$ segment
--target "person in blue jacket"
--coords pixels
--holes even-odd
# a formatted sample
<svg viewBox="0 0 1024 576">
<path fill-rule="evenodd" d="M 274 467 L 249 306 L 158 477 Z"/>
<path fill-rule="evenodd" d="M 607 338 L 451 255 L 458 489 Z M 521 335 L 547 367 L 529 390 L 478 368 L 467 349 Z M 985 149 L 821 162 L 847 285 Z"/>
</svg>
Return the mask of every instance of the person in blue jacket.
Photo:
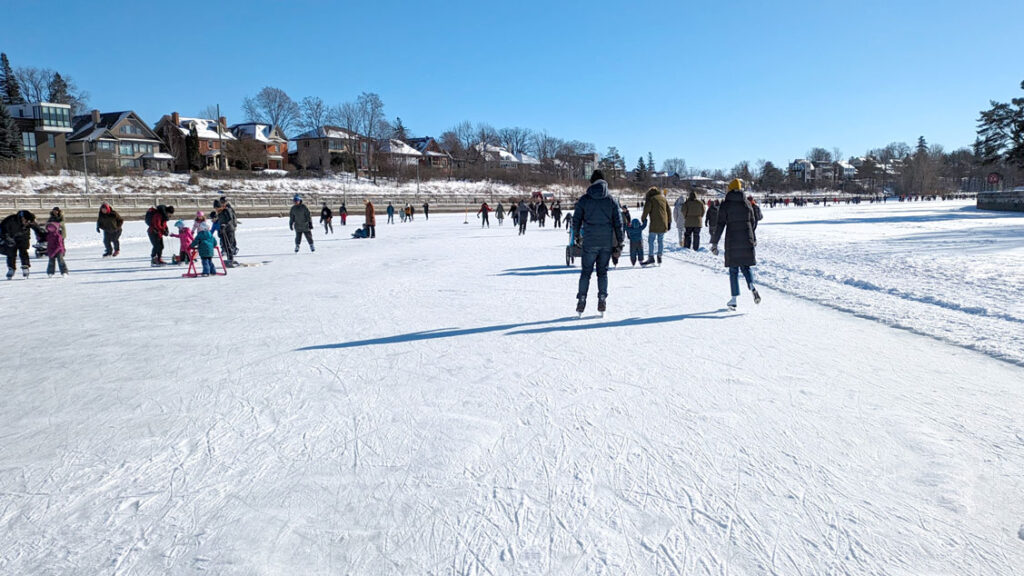
<svg viewBox="0 0 1024 576">
<path fill-rule="evenodd" d="M 585 309 L 591 276 L 596 265 L 598 280 L 598 311 L 603 313 L 606 308 L 606 300 L 608 293 L 608 266 L 614 252 L 621 253 L 623 241 L 623 226 L 620 206 L 610 194 L 601 170 L 594 170 L 590 179 L 591 183 L 586 192 L 576 203 L 572 221 L 572 229 L 577 242 L 582 241 L 581 231 L 585 231 L 586 236 L 582 251 L 581 266 L 581 274 L 578 287 L 576 312 L 581 315 Z"/>
<path fill-rule="evenodd" d="M 625 231 L 630 243 L 630 259 L 633 266 L 638 261 L 642 263 L 644 258 L 643 243 L 643 236 L 642 232 L 646 227 L 648 223 L 643 223 L 638 219 L 633 219 L 631 223 L 625 227 Z"/>
</svg>

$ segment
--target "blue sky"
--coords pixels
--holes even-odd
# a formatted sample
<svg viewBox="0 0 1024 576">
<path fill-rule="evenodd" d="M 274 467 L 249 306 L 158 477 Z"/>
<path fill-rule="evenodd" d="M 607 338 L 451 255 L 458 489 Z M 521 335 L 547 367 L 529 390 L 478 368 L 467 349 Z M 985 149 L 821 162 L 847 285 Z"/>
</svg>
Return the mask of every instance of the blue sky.
<svg viewBox="0 0 1024 576">
<path fill-rule="evenodd" d="M 893 141 L 916 142 L 918 135 L 951 149 L 972 144 L 977 114 L 992 99 L 1004 101 L 1021 95 L 1024 1 L 712 2 L 519 1 L 515 2 L 352 2 L 255 0 L 219 2 L 17 2 L 3 8 L 13 25 L 5 26 L 0 46 L 14 65 L 48 67 L 70 75 L 91 94 L 91 105 L 105 111 L 134 109 L 151 125 L 171 110 L 191 116 L 207 105 L 219 103 L 230 123 L 242 121 L 241 100 L 267 86 L 280 87 L 296 100 L 313 94 L 332 104 L 352 100 L 365 90 L 381 95 L 388 118 L 400 117 L 413 134 L 436 136 L 461 120 L 544 130 L 556 137 L 593 142 L 601 153 L 616 145 L 631 167 L 650 150 L 658 164 L 670 157 L 684 158 L 690 167 L 727 168 L 742 160 L 785 163 L 817 145 L 855 156 Z"/>
</svg>

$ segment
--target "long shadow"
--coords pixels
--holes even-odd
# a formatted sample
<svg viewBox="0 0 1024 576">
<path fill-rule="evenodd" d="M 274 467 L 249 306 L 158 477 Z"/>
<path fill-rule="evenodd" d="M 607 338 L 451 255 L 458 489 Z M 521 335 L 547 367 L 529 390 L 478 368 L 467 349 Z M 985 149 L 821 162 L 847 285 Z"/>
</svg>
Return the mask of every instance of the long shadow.
<svg viewBox="0 0 1024 576">
<path fill-rule="evenodd" d="M 780 222 L 762 221 L 758 226 L 780 226 L 822 224 L 859 224 L 917 222 L 934 222 L 960 220 L 985 220 L 1021 217 L 1020 213 L 993 212 L 979 211 L 971 207 L 965 207 L 954 212 L 947 212 L 931 214 L 907 215 L 891 214 L 887 216 L 794 221 L 795 222 Z"/>
<path fill-rule="evenodd" d="M 563 265 L 548 265 L 544 266 L 537 266 L 518 268 L 507 269 L 502 272 L 509 273 L 532 272 L 538 271 L 553 270 L 563 269 L 566 267 Z"/>
<path fill-rule="evenodd" d="M 115 280 L 97 281 L 83 282 L 80 284 L 98 284 L 119 283 L 136 282 L 159 281 L 164 281 L 180 279 L 183 278 L 179 275 L 171 276 L 153 277 L 133 279 Z"/>
<path fill-rule="evenodd" d="M 726 319 L 743 315 L 734 313 L 722 314 L 728 312 L 727 308 L 718 310 L 699 313 L 687 314 L 646 318 L 630 318 L 616 321 L 593 323 L 584 323 L 568 326 L 557 326 L 524 330 L 510 331 L 507 335 L 524 335 L 597 329 L 630 326 L 637 326 L 673 322 L 694 319 Z"/>
<path fill-rule="evenodd" d="M 455 328 L 447 328 L 423 331 L 371 339 L 331 344 L 309 346 L 296 349 L 295 351 L 305 351 L 338 349 L 429 340 L 501 331 L 540 325 L 559 323 L 573 320 L 575 317 L 565 317 L 557 319 L 515 324 L 506 324 L 465 329 Z"/>
<path fill-rule="evenodd" d="M 121 268 L 103 268 L 81 269 L 75 269 L 74 272 L 79 273 L 84 273 L 88 272 L 105 274 L 126 273 L 142 272 L 143 271 L 156 270 L 160 268 L 178 268 L 178 266 L 162 267 L 153 267 L 148 265 L 143 267 Z M 183 270 L 187 269 L 187 265 L 184 265 Z"/>
<path fill-rule="evenodd" d="M 495 275 L 498 276 L 506 276 L 529 277 L 548 275 L 561 275 L 572 274 L 579 275 L 580 271 L 579 268 L 573 267 L 567 267 L 563 265 L 558 268 L 559 269 L 533 272 L 505 272 Z"/>
</svg>

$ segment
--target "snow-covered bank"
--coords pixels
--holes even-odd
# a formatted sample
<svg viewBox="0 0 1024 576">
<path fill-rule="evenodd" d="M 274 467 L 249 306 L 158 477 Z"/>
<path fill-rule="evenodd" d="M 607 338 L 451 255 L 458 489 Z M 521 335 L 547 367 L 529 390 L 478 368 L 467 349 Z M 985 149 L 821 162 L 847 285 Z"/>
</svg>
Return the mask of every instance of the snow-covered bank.
<svg viewBox="0 0 1024 576">
<path fill-rule="evenodd" d="M 1022 367 L 765 287 L 757 308 L 744 295 L 737 314 L 726 313 L 727 276 L 674 253 L 661 268 L 613 270 L 607 319 L 570 320 L 579 269 L 563 267 L 565 232 L 549 228 L 518 237 L 509 224 L 486 229 L 447 214 L 407 224 L 379 225 L 376 240 L 348 240 L 355 218 L 332 239 L 317 231 L 317 253 L 292 254 L 293 236 L 283 219 L 247 220 L 239 232 L 240 259 L 264 266 L 232 270 L 227 277 L 182 280 L 179 269 L 151 269 L 141 223 L 131 222 L 120 259 L 104 260 L 90 225 L 69 225 L 69 280 L 41 279 L 38 259 L 31 279 L 0 283 L 0 321 L 9 331 L 0 372 L 0 573 L 221 574 L 923 574 L 1015 574 L 1023 564 L 1024 454 Z M 949 241 L 965 228 L 991 228 L 998 242 L 977 245 L 976 260 L 997 264 L 1015 254 L 1013 220 L 972 220 L 970 211 L 932 203 L 918 221 L 894 206 L 855 216 L 854 208 L 767 210 L 759 236 L 760 278 L 782 285 L 781 264 L 848 273 L 877 286 L 902 290 L 900 267 L 910 264 L 943 302 L 980 306 L 958 283 L 984 273 L 947 263 Z M 992 292 L 984 308 L 1016 318 L 1020 285 Z M 895 262 L 883 252 L 902 235 L 916 237 L 917 259 Z M 894 307 L 922 303 L 871 290 Z M 877 224 L 834 221 L 894 216 L 903 221 Z M 961 312 L 949 306 L 932 306 L 932 319 Z"/>
</svg>

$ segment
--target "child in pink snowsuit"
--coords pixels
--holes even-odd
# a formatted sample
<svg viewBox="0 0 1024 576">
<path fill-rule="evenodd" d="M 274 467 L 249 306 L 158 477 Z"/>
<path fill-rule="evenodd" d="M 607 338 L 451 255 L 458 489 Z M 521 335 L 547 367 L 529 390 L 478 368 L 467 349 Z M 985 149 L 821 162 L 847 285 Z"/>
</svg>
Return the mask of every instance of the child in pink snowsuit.
<svg viewBox="0 0 1024 576">
<path fill-rule="evenodd" d="M 68 277 L 68 269 L 64 260 L 65 249 L 63 236 L 60 229 L 60 222 L 51 218 L 46 227 L 46 239 L 47 243 L 46 252 L 49 259 L 47 270 L 48 277 L 53 277 L 57 263 L 59 266 L 60 272 L 62 277 Z"/>
<path fill-rule="evenodd" d="M 180 244 L 180 250 L 177 262 L 178 264 L 190 262 L 190 255 L 191 251 L 190 246 L 194 237 L 191 229 L 187 228 L 182 220 L 179 220 L 174 224 L 178 231 L 177 234 L 170 234 L 170 236 L 179 238 Z"/>
</svg>

